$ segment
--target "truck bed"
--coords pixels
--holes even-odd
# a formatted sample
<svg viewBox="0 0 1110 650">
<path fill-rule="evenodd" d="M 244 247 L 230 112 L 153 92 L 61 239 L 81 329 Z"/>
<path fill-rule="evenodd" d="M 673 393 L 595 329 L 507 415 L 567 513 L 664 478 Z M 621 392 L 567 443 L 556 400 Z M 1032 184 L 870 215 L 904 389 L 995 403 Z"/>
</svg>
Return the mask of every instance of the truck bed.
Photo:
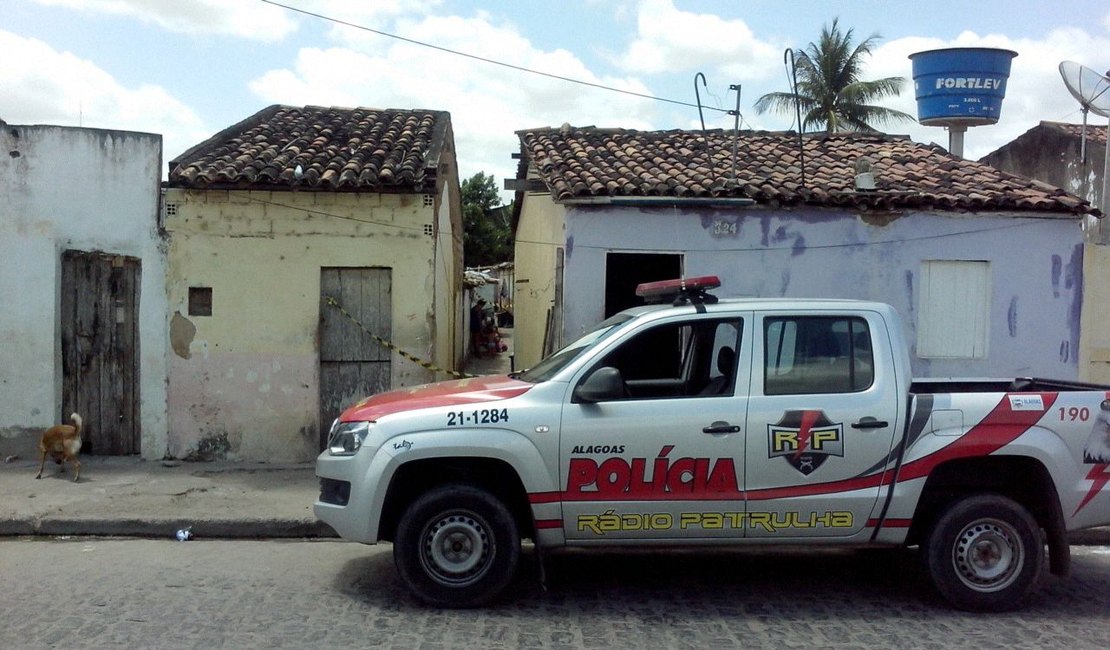
<svg viewBox="0 0 1110 650">
<path fill-rule="evenodd" d="M 1005 378 L 993 378 L 971 379 L 959 378 L 913 379 L 910 392 L 916 394 L 995 392 L 1059 392 L 1082 391 L 1110 391 L 1110 386 L 1075 381 L 1022 377 L 1013 379 Z"/>
</svg>

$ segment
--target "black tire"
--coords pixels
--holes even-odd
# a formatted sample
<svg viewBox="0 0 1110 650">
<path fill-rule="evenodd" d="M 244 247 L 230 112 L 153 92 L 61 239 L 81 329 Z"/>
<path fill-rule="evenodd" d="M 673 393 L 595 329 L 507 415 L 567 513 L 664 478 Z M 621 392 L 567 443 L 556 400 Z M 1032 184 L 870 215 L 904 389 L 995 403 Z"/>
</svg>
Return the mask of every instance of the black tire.
<svg viewBox="0 0 1110 650">
<path fill-rule="evenodd" d="M 427 603 L 443 607 L 474 607 L 488 602 L 499 594 L 512 579 L 519 561 L 521 544 L 515 520 L 502 501 L 485 490 L 464 483 L 438 487 L 422 495 L 411 504 L 400 519 L 394 541 L 394 561 L 402 580 L 418 598 Z"/>
<path fill-rule="evenodd" d="M 954 502 L 943 511 L 929 535 L 925 550 L 927 569 L 936 588 L 953 605 L 962 610 L 996 612 L 1012 610 L 1020 606 L 1038 580 L 1044 560 L 1044 542 L 1037 523 L 1025 508 L 1011 499 L 997 495 L 974 495 Z"/>
</svg>

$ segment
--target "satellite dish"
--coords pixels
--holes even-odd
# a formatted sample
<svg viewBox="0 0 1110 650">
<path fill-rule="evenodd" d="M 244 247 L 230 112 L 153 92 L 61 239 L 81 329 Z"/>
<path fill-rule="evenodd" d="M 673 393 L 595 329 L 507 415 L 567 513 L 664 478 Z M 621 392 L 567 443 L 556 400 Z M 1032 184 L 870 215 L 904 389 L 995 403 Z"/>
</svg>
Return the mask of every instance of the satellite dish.
<svg viewBox="0 0 1110 650">
<path fill-rule="evenodd" d="M 1086 153 L 1085 149 L 1087 120 L 1087 115 L 1089 111 L 1104 117 L 1110 117 L 1110 79 L 1087 67 L 1072 61 L 1064 61 L 1059 64 L 1059 71 L 1068 90 L 1081 105 L 1083 120 L 1081 143 L 1081 160 L 1086 164 Z"/>
<path fill-rule="evenodd" d="M 1064 61 L 1059 64 L 1059 70 L 1068 89 L 1071 93 L 1080 103 L 1084 114 L 1089 110 L 1102 117 L 1110 117 L 1110 79 L 1087 67 L 1072 61 Z"/>
</svg>

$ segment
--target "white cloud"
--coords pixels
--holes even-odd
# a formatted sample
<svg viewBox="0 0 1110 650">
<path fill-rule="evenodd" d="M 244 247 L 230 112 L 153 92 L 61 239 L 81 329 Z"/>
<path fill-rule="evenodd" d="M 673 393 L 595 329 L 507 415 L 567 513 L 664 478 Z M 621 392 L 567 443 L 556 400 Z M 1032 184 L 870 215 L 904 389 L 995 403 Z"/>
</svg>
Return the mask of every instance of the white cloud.
<svg viewBox="0 0 1110 650">
<path fill-rule="evenodd" d="M 492 173 L 498 180 L 516 175 L 516 163 L 510 156 L 520 149 L 514 130 L 563 124 L 618 126 L 629 128 L 651 128 L 655 104 L 636 98 L 527 73 L 374 35 L 347 30 L 335 34 L 342 46 L 327 48 L 302 48 L 291 68 L 273 69 L 250 83 L 250 90 L 267 103 L 307 104 L 443 110 L 451 113 L 462 178 L 481 172 Z M 647 94 L 650 90 L 634 79 L 599 76 L 567 50 L 539 51 L 510 24 L 495 24 L 485 13 L 472 17 L 425 17 L 405 20 L 393 28 L 402 35 L 458 51 L 602 85 Z"/>
<path fill-rule="evenodd" d="M 162 134 L 165 161 L 211 135 L 195 112 L 172 96 L 161 86 L 147 84 L 134 88 L 123 87 L 109 74 L 92 63 L 67 52 L 58 52 L 42 41 L 0 31 L 0 50 L 6 54 L 0 60 L 0 86 L 6 90 L 0 94 L 0 117 L 11 124 L 45 124 L 139 131 Z"/>
<path fill-rule="evenodd" d="M 720 72 L 730 79 L 761 79 L 779 70 L 785 44 L 759 40 L 743 20 L 726 20 L 712 14 L 697 14 L 676 9 L 672 0 L 650 0 L 639 5 L 637 25 L 638 35 L 618 62 L 625 69 L 633 72 L 651 74 L 703 70 Z"/>
<path fill-rule="evenodd" d="M 131 17 L 160 27 L 169 31 L 190 34 L 206 34 L 225 35 L 269 42 L 278 41 L 295 31 L 297 24 L 292 13 L 280 8 L 251 0 L 34 0 L 40 4 L 65 7 L 69 9 Z"/>
</svg>

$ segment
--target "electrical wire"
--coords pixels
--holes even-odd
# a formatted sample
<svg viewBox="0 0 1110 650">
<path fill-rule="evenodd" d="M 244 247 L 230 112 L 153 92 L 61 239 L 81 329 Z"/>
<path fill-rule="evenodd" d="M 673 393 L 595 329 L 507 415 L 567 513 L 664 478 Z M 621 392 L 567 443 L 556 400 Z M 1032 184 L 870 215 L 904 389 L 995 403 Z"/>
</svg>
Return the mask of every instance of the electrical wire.
<svg viewBox="0 0 1110 650">
<path fill-rule="evenodd" d="M 622 89 L 524 67 L 424 42 L 317 13 L 271 0 L 259 0 L 260 2 L 319 19 L 408 43 L 490 64 L 566 82 L 650 100 L 688 107 L 698 108 L 697 104 Z M 728 113 L 727 110 L 705 105 L 705 109 Z"/>
</svg>

